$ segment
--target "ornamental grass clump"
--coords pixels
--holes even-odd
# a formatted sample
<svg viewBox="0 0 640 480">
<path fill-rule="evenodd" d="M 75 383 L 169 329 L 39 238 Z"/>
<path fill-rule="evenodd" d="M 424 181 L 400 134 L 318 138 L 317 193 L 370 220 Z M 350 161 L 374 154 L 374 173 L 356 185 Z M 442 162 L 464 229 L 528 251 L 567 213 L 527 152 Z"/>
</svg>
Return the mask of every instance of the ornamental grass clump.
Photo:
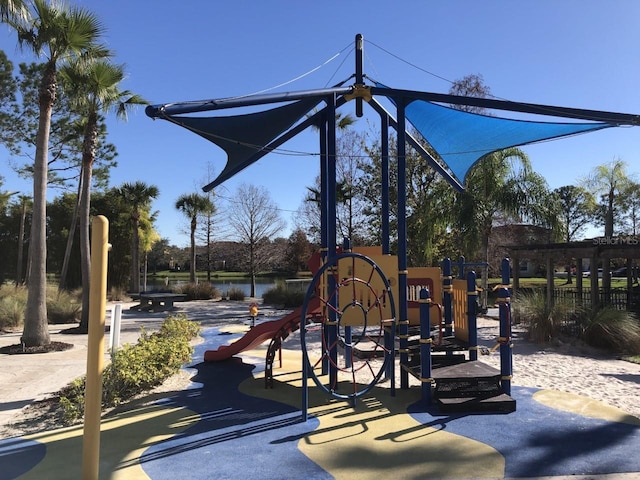
<svg viewBox="0 0 640 480">
<path fill-rule="evenodd" d="M 546 343 L 558 338 L 562 326 L 570 317 L 576 313 L 575 306 L 571 303 L 562 300 L 558 300 L 551 306 L 548 305 L 545 292 L 539 289 L 528 292 L 524 292 L 515 297 L 512 306 L 515 318 L 526 327 L 528 336 L 531 341 L 538 343 Z"/>
<path fill-rule="evenodd" d="M 167 317 L 159 331 L 149 334 L 143 329 L 137 344 L 127 344 L 112 353 L 112 359 L 103 372 L 102 408 L 114 407 L 132 398 L 161 384 L 168 378 L 178 372 L 182 366 L 190 361 L 194 350 L 189 341 L 197 336 L 200 330 L 199 324 L 188 320 L 183 314 Z M 84 377 L 76 380 L 59 392 L 60 404 L 65 422 L 72 423 L 84 415 L 84 398 L 86 381 Z"/>
<path fill-rule="evenodd" d="M 623 354 L 636 355 L 640 354 L 640 320 L 631 312 L 610 307 L 603 307 L 596 309 L 587 309 L 580 318 L 580 324 L 582 331 L 582 338 L 589 345 Z"/>
<path fill-rule="evenodd" d="M 58 324 L 75 323 L 79 320 L 82 311 L 81 300 L 78 293 L 75 294 L 64 290 L 58 292 L 57 288 L 47 288 L 47 318 L 49 324 Z"/>
<path fill-rule="evenodd" d="M 207 300 L 220 297 L 220 293 L 217 288 L 210 283 L 203 281 L 204 282 L 191 283 L 187 283 L 179 285 L 173 290 L 177 293 L 186 294 L 188 301 L 195 300 Z"/>
<path fill-rule="evenodd" d="M 7 286 L 5 287 L 0 287 L 0 331 L 22 326 L 24 321 L 24 316 L 27 297 L 26 292 L 26 288 L 20 287 Z"/>
<path fill-rule="evenodd" d="M 232 287 L 228 289 L 227 293 L 227 297 L 229 300 L 236 301 L 244 301 L 246 296 L 244 292 L 241 288 L 233 287 Z"/>
<path fill-rule="evenodd" d="M 271 288 L 265 292 L 262 297 L 265 304 L 282 306 L 284 308 L 295 308 L 300 306 L 304 303 L 305 293 L 303 292 L 292 292 L 287 289 L 285 283 L 277 283 L 276 286 Z"/>
</svg>

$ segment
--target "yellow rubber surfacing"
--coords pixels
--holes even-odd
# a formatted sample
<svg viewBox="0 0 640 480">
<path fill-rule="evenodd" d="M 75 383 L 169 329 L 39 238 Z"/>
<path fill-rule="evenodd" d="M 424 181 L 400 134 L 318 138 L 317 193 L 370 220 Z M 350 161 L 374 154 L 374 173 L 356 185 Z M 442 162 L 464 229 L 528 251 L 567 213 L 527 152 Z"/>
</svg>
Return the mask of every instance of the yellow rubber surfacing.
<svg viewBox="0 0 640 480">
<path fill-rule="evenodd" d="M 181 433 L 200 419 L 199 414 L 183 408 L 170 408 L 153 405 L 138 408 L 116 415 L 104 418 L 101 423 L 100 477 L 116 480 L 149 479 L 139 464 L 140 457 L 147 448 L 156 443 Z M 80 425 L 67 428 L 25 436 L 25 439 L 40 442 L 46 445 L 47 453 L 43 460 L 32 469 L 20 477 L 20 479 L 81 479 L 81 463 L 77 460 L 82 447 L 83 427 Z"/>
<path fill-rule="evenodd" d="M 407 407 L 419 397 L 414 390 L 396 390 L 396 397 L 391 397 L 388 389 L 374 388 L 369 394 L 359 398 L 355 409 L 348 402 L 329 399 L 325 393 L 318 390 L 310 378 L 309 401 L 309 415 L 317 417 L 320 423 L 317 429 L 301 439 L 297 445 L 304 454 L 337 479 L 369 479 L 386 474 L 393 474 L 394 478 L 412 479 L 435 478 L 465 478 L 472 472 L 475 477 L 500 478 L 504 475 L 505 461 L 502 455 L 493 448 L 483 443 L 444 431 L 440 425 L 423 425 L 413 419 L 407 412 Z M 283 368 L 276 370 L 276 387 L 271 390 L 265 390 L 263 373 L 240 384 L 240 390 L 245 394 L 289 404 L 297 408 L 301 408 L 301 356 L 299 352 L 283 350 Z"/>
<path fill-rule="evenodd" d="M 587 417 L 605 420 L 612 422 L 624 423 L 633 425 L 640 426 L 640 419 L 617 408 L 589 398 L 584 396 L 552 390 L 542 390 L 537 392 L 533 395 L 533 399 L 540 403 L 549 407 L 564 411 L 581 415 Z"/>
</svg>

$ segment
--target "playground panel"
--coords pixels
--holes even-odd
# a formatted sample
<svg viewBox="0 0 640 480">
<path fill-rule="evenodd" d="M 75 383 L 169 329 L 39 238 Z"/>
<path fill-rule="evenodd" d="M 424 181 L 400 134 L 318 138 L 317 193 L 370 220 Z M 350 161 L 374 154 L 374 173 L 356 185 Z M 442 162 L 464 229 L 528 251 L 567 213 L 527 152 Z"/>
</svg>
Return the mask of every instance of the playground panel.
<svg viewBox="0 0 640 480">
<path fill-rule="evenodd" d="M 392 318 L 391 306 L 387 295 L 387 291 L 383 280 L 376 272 L 368 262 L 358 258 L 347 258 L 338 263 L 338 281 L 340 285 L 338 303 L 341 313 L 341 326 L 354 326 L 375 325 Z M 398 299 L 397 261 L 397 257 L 389 255 L 375 255 L 369 256 L 384 273 L 390 286 L 393 297 Z"/>
<path fill-rule="evenodd" d="M 467 281 L 460 279 L 453 279 L 453 314 L 454 332 L 457 339 L 467 343 L 469 342 L 469 334 L 467 312 Z"/>
<path fill-rule="evenodd" d="M 420 290 L 425 287 L 429 292 L 433 304 L 442 304 L 443 300 L 442 293 L 442 275 L 440 267 L 413 267 L 408 269 L 407 285 L 408 313 L 408 318 L 410 325 L 420 325 L 419 300 Z M 435 314 L 431 316 L 431 325 L 438 325 L 439 321 L 439 316 Z"/>
</svg>

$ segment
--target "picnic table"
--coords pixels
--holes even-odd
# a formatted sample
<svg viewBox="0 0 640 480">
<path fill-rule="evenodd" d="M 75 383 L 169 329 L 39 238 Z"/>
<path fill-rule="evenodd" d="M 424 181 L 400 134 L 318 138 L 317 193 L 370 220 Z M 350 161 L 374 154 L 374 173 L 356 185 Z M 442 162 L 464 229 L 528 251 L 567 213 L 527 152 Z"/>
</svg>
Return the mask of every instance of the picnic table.
<svg viewBox="0 0 640 480">
<path fill-rule="evenodd" d="M 139 299 L 140 303 L 131 307 L 131 309 L 142 311 L 154 311 L 152 312 L 171 310 L 174 308 L 174 302 L 179 301 L 185 301 L 187 296 L 186 294 L 167 293 L 139 293 Z"/>
</svg>

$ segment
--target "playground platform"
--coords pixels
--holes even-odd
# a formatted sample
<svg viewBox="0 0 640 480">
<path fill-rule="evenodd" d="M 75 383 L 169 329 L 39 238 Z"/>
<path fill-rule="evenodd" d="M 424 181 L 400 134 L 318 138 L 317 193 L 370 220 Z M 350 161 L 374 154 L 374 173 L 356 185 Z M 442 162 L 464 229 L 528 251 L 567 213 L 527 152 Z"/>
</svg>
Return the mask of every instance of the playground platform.
<svg viewBox="0 0 640 480">
<path fill-rule="evenodd" d="M 191 319 L 204 321 L 203 342 L 198 344 L 188 371 L 193 374 L 190 386 L 151 397 L 106 416 L 102 421 L 100 478 L 121 479 L 245 479 L 369 479 L 383 474 L 405 479 L 531 478 L 612 479 L 640 479 L 640 458 L 636 452 L 640 441 L 640 420 L 617 409 L 579 396 L 514 385 L 512 394 L 518 401 L 518 411 L 507 414 L 442 414 L 420 404 L 419 386 L 391 394 L 386 384 L 379 385 L 353 407 L 347 402 L 330 399 L 317 389 L 310 388 L 308 421 L 301 421 L 301 356 L 297 335 L 291 335 L 283 345 L 283 366 L 274 370 L 274 389 L 264 389 L 264 358 L 266 344 L 222 362 L 203 362 L 204 352 L 235 341 L 248 329 L 247 306 L 208 305 L 186 302 L 177 307 Z M 0 440 L 0 479 L 58 479 L 81 478 L 82 425 Z M 162 314 L 125 312 L 125 329 L 162 322 Z M 22 364 L 37 360 L 21 356 Z M 60 364 L 69 352 L 59 352 Z M 74 362 L 81 364 L 76 351 Z M 17 363 L 13 373 L 19 374 Z"/>
</svg>

